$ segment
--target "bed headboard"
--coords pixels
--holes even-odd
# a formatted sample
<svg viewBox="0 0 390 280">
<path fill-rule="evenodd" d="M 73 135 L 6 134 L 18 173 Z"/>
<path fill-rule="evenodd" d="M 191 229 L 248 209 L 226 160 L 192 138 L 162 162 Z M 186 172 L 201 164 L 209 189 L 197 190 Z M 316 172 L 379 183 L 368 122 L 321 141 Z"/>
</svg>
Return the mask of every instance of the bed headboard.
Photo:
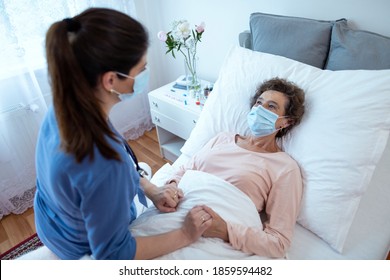
<svg viewBox="0 0 390 280">
<path fill-rule="evenodd" d="M 265 52 L 290 58 L 322 69 L 335 70 L 350 70 L 365 69 L 369 70 L 390 69 L 390 38 L 376 33 L 362 30 L 356 30 L 348 25 L 348 20 L 343 18 L 329 21 L 311 19 L 296 17 L 284 16 L 261 13 L 254 13 L 250 15 L 250 31 L 245 31 L 239 34 L 239 42 L 240 46 L 256 51 Z"/>
</svg>

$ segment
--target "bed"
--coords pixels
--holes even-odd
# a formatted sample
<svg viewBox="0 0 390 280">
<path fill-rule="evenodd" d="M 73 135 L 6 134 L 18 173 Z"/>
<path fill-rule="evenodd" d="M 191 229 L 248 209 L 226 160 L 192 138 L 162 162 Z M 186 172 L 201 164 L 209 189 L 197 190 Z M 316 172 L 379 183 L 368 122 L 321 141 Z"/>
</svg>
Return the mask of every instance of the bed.
<svg viewBox="0 0 390 280">
<path fill-rule="evenodd" d="M 302 122 L 281 145 L 300 165 L 304 180 L 303 204 L 296 226 L 292 244 L 286 256 L 287 259 L 385 259 L 390 249 L 390 174 L 390 144 L 389 140 L 390 114 L 390 38 L 366 31 L 352 29 L 345 18 L 329 21 L 256 13 L 250 15 L 250 30 L 239 34 L 240 46 L 232 46 L 226 57 L 213 90 L 193 131 L 181 150 L 182 154 L 172 165 L 167 164 L 153 176 L 152 181 L 161 185 L 177 167 L 183 164 L 213 136 L 220 131 L 230 131 L 244 134 L 248 132 L 245 117 L 249 109 L 249 99 L 257 85 L 262 81 L 277 76 L 289 79 L 303 87 L 306 92 L 306 102 L 307 112 Z M 186 248 L 163 257 L 169 259 L 243 259 L 258 258 L 240 253 L 235 255 L 228 248 L 224 254 L 214 252 L 227 245 L 215 240 L 207 241 L 202 239 L 192 248 Z M 133 229 L 135 234 L 159 233 L 158 227 L 168 231 L 171 221 L 174 227 L 180 225 L 173 218 L 165 219 L 166 215 L 157 215 L 148 209 L 135 224 Z M 234 209 L 226 209 L 226 202 L 222 207 L 218 201 L 233 201 L 236 194 L 226 198 L 224 189 L 219 189 L 222 197 L 209 200 L 214 195 L 207 193 L 198 202 L 210 203 L 220 211 L 225 211 L 228 219 L 237 219 Z M 196 187 L 190 179 L 181 185 L 192 200 L 191 188 Z M 192 174 L 192 179 L 207 184 L 204 174 Z"/>
<path fill-rule="evenodd" d="M 239 34 L 240 46 L 232 46 L 226 56 L 217 80 L 198 121 L 189 138 L 181 149 L 182 155 L 172 164 L 165 164 L 150 180 L 161 186 L 179 166 L 183 164 L 213 136 L 220 131 L 230 131 L 242 134 L 247 134 L 246 115 L 249 110 L 249 100 L 258 84 L 265 80 L 276 76 L 289 79 L 302 87 L 306 92 L 306 113 L 302 122 L 281 145 L 298 163 L 301 169 L 304 182 L 304 190 L 302 206 L 295 229 L 294 238 L 285 258 L 297 260 L 316 259 L 385 259 L 390 249 L 390 158 L 390 38 L 370 32 L 351 28 L 346 19 L 328 21 L 257 13 L 250 15 L 250 30 Z M 194 171 L 186 173 L 180 185 L 187 197 L 176 214 L 162 214 L 152 207 L 146 209 L 138 205 L 140 216 L 129 228 L 136 235 L 148 235 L 167 231 L 179 226 L 186 212 L 192 205 L 200 203 L 209 204 L 226 219 L 233 219 L 249 225 L 261 225 L 259 216 L 246 197 L 227 184 L 209 174 Z M 200 238 L 197 243 L 162 257 L 160 259 L 264 259 L 264 257 L 249 255 L 233 249 L 230 245 L 217 239 Z M 39 254 L 29 258 L 53 258 L 44 246 Z"/>
</svg>

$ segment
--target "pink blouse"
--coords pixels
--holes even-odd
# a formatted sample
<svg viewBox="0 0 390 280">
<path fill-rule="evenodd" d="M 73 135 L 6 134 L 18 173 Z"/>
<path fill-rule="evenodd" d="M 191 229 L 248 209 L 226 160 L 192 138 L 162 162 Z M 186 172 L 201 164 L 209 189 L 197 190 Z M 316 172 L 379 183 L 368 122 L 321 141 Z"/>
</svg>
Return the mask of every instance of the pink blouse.
<svg viewBox="0 0 390 280">
<path fill-rule="evenodd" d="M 236 249 L 262 256 L 273 257 L 283 257 L 290 245 L 296 220 L 299 212 L 303 188 L 301 173 L 297 164 L 286 152 L 266 153 L 253 152 L 239 147 L 235 142 L 235 134 L 223 132 L 212 139 L 185 165 L 180 167 L 172 179 L 179 182 L 186 170 L 197 170 L 213 174 L 227 181 L 249 196 L 255 205 L 259 213 L 264 211 L 265 219 L 262 226 L 251 228 L 227 221 L 229 240 L 230 244 Z"/>
</svg>

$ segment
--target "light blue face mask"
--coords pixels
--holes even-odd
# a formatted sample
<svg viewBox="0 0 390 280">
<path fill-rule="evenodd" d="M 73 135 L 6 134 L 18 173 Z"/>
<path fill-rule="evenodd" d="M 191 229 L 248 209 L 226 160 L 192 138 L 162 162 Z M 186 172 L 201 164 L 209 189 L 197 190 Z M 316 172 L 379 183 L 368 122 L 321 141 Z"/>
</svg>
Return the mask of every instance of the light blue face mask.
<svg viewBox="0 0 390 280">
<path fill-rule="evenodd" d="M 252 134 L 257 137 L 269 135 L 280 129 L 275 129 L 275 124 L 279 116 L 276 114 L 264 108 L 264 107 L 260 105 L 256 107 L 252 107 L 251 111 L 247 114 L 247 121 Z"/>
<path fill-rule="evenodd" d="M 110 91 L 118 95 L 118 98 L 122 101 L 128 100 L 132 98 L 134 96 L 145 92 L 148 85 L 149 79 L 149 70 L 150 69 L 146 68 L 136 76 L 134 77 L 118 72 L 115 72 L 119 75 L 134 80 L 133 91 L 134 92 L 128 93 L 121 93 L 113 89 Z"/>
</svg>

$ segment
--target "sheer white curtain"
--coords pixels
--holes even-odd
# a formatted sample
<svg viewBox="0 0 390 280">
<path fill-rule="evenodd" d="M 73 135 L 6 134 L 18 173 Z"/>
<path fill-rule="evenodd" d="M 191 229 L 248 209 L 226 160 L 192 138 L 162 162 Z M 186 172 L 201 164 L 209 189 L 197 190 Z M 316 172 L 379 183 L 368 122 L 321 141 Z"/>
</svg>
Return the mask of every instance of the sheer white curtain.
<svg viewBox="0 0 390 280">
<path fill-rule="evenodd" d="M 135 17 L 134 2 L 126 0 L 98 0 L 91 1 L 65 0 L 61 1 L 41 0 L 0 0 L 0 218 L 10 213 L 20 214 L 32 206 L 35 189 L 35 148 L 39 127 L 47 108 L 51 102 L 51 93 L 48 81 L 44 53 L 44 40 L 46 32 L 51 23 L 76 14 L 89 7 L 104 7 L 116 9 Z M 146 93 L 116 107 L 111 118 L 114 125 L 127 139 L 135 139 L 152 127 Z"/>
</svg>

